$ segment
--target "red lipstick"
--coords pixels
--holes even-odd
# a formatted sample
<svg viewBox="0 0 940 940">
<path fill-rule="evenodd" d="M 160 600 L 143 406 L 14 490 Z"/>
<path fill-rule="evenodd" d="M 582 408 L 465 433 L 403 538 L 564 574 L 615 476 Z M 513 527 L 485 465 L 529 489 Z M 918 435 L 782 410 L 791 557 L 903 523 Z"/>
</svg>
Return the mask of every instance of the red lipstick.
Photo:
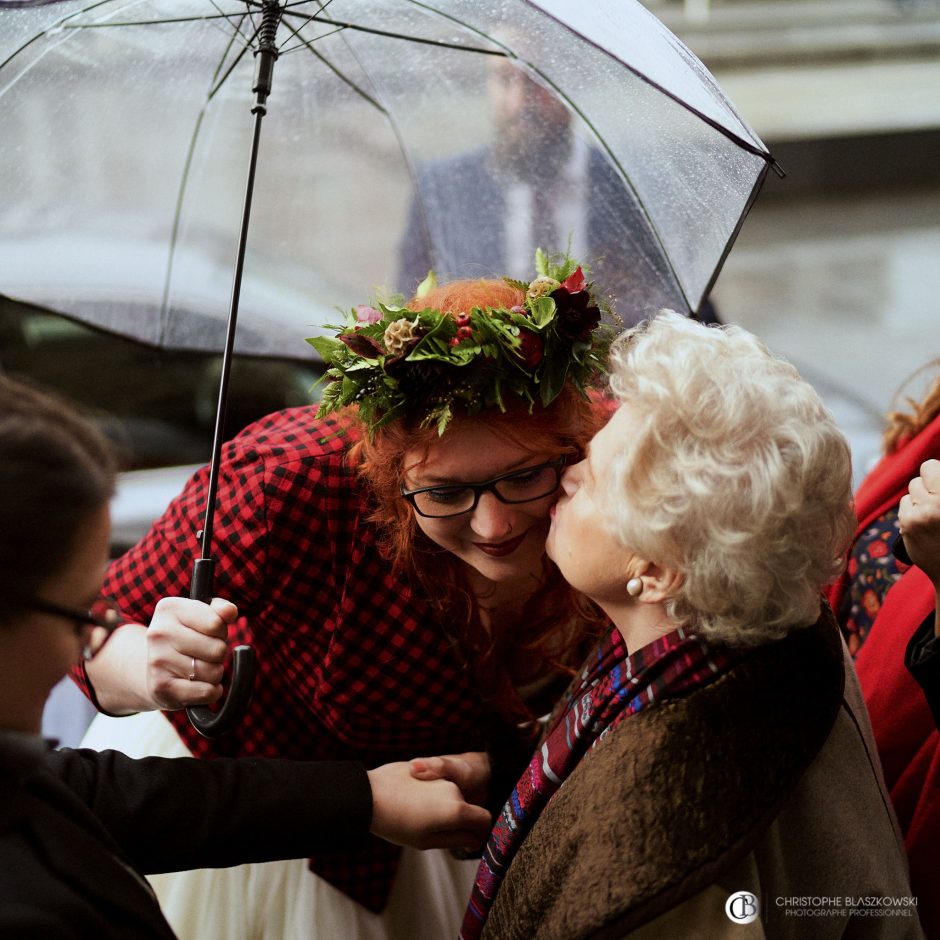
<svg viewBox="0 0 940 940">
<path fill-rule="evenodd" d="M 481 543 L 474 543 L 476 548 L 488 555 L 492 557 L 503 557 L 508 555 L 515 551 L 525 538 L 526 533 L 511 539 L 497 544 Z"/>
</svg>

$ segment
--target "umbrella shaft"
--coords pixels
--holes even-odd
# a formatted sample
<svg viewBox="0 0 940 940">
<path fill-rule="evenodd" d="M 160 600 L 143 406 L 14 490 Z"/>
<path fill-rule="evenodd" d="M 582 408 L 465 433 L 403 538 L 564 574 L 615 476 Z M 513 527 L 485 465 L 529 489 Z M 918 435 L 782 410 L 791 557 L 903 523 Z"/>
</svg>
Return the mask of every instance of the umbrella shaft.
<svg viewBox="0 0 940 940">
<path fill-rule="evenodd" d="M 229 316 L 227 324 L 211 458 L 205 518 L 201 539 L 201 559 L 210 559 L 216 498 L 231 367 L 251 209 L 258 154 L 260 145 L 261 122 L 267 110 L 262 104 L 254 107 L 251 111 L 255 116 L 241 225 L 238 242 Z M 270 63 L 272 68 L 276 53 Z"/>
</svg>

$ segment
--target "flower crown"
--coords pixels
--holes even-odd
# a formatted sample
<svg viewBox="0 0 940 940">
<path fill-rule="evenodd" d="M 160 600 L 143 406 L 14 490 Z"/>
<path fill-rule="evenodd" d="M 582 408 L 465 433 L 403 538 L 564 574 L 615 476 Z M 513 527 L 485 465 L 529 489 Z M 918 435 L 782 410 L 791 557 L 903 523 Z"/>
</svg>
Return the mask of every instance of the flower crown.
<svg viewBox="0 0 940 940">
<path fill-rule="evenodd" d="M 475 308 L 455 315 L 431 308 L 415 311 L 396 305 L 359 306 L 350 312 L 344 325 L 327 327 L 339 331 L 337 336 L 308 338 L 328 367 L 321 381 L 327 381 L 317 417 L 355 403 L 370 435 L 380 427 L 399 418 L 417 418 L 421 426 L 436 426 L 441 435 L 457 410 L 470 415 L 493 407 L 505 411 L 504 399 L 513 395 L 533 408 L 536 402 L 551 404 L 569 380 L 582 395 L 603 374 L 612 331 L 601 323 L 601 312 L 580 265 L 566 256 L 555 261 L 540 249 L 536 253 L 537 277 L 529 283 L 503 278 L 507 283 L 525 292 L 524 303 L 510 308 Z M 437 284 L 432 271 L 416 291 L 418 300 Z"/>
</svg>

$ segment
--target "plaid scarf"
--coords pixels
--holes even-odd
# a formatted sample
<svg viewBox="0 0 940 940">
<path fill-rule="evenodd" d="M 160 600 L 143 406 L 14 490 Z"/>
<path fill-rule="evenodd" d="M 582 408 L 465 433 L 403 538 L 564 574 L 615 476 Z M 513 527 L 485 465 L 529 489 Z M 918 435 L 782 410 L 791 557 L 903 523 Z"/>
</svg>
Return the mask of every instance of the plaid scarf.
<svg viewBox="0 0 940 940">
<path fill-rule="evenodd" d="M 504 875 L 515 854 L 547 803 L 585 755 L 615 728 L 620 721 L 650 705 L 693 692 L 723 674 L 733 661 L 729 651 L 709 646 L 699 637 L 690 635 L 680 628 L 628 656 L 620 633 L 615 628 L 597 646 L 551 716 L 541 744 L 498 817 L 482 857 L 460 933 L 460 940 L 478 940 Z"/>
</svg>

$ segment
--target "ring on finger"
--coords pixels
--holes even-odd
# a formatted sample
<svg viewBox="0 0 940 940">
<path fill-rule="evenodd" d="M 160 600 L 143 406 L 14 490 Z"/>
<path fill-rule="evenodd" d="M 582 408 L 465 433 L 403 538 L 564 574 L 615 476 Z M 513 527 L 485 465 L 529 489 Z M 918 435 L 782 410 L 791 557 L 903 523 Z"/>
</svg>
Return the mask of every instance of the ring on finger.
<svg viewBox="0 0 940 940">
<path fill-rule="evenodd" d="M 197 677 L 196 674 L 196 659 L 193 655 L 192 660 L 191 672 L 188 677 L 189 681 L 195 681 Z"/>
</svg>

